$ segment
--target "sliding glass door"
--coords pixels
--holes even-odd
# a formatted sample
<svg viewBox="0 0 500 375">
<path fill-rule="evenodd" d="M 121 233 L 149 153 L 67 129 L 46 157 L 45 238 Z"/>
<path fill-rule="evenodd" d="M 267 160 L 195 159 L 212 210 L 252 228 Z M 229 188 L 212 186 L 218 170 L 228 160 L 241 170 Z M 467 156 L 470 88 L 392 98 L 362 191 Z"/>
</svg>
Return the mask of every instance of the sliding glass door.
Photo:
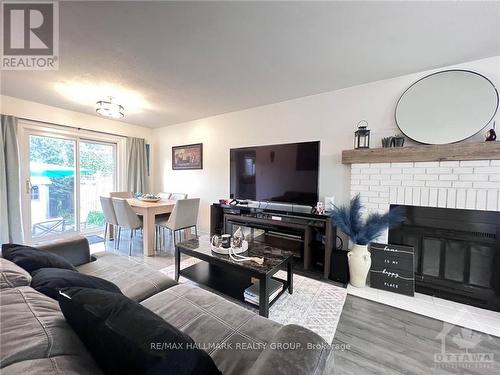
<svg viewBox="0 0 500 375">
<path fill-rule="evenodd" d="M 105 221 L 100 202 L 100 196 L 108 196 L 110 192 L 115 191 L 115 186 L 116 146 L 113 144 L 100 143 L 88 140 L 79 142 L 80 170 L 79 182 L 80 190 L 80 232 L 90 232 L 104 229 Z"/>
<path fill-rule="evenodd" d="M 25 147 L 22 155 L 25 184 L 26 189 L 23 198 L 25 236 L 27 241 L 38 241 L 59 237 L 73 233 L 96 233 L 103 230 L 105 223 L 99 197 L 108 195 L 112 191 L 116 191 L 117 181 L 117 144 L 100 140 L 68 135 L 60 135 L 34 130 L 27 130 L 25 134 Z"/>
<path fill-rule="evenodd" d="M 76 140 L 33 135 L 29 135 L 29 178 L 26 182 L 27 193 L 30 201 L 30 228 L 26 228 L 34 239 L 40 237 L 51 236 L 76 231 L 75 193 L 76 165 L 75 157 L 76 153 Z"/>
</svg>

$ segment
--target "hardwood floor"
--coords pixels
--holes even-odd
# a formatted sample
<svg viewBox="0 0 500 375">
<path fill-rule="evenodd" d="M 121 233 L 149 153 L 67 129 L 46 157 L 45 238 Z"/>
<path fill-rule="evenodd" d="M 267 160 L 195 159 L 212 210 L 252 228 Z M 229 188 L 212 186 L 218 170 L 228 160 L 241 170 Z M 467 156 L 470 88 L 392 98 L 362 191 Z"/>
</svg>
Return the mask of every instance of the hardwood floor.
<svg viewBox="0 0 500 375">
<path fill-rule="evenodd" d="M 351 374 L 355 375 L 378 374 L 500 374 L 500 338 L 450 325 L 441 321 L 349 295 L 344 306 L 333 344 L 349 345 L 348 350 L 335 350 L 336 374 Z M 442 352 L 442 342 L 439 335 L 444 329 L 449 331 L 444 337 L 445 342 L 444 353 L 462 354 L 466 352 L 463 347 L 470 343 L 469 353 L 488 353 L 494 362 L 479 362 L 459 363 L 453 358 L 447 367 L 438 367 L 443 363 L 435 362 L 435 356 L 440 357 Z M 456 365 L 469 365 L 468 369 Z"/>
<path fill-rule="evenodd" d="M 346 346 L 345 350 L 335 349 L 335 375 L 410 374 L 466 374 L 479 375 L 500 374 L 500 338 L 469 330 L 463 330 L 459 327 L 447 324 L 437 320 L 357 297 L 348 294 L 333 343 L 339 347 Z M 465 363 L 449 362 L 447 367 L 439 367 L 443 363 L 435 362 L 435 356 L 440 356 L 442 352 L 442 341 L 438 336 L 443 328 L 450 329 L 444 338 L 445 342 L 444 353 L 459 354 L 467 353 L 464 347 L 471 343 L 470 353 L 486 353 L 492 358 L 492 362 L 473 362 Z M 133 259 L 159 270 L 173 264 L 173 256 L 170 251 L 162 252 L 154 257 L 143 257 L 140 239 L 133 246 Z M 128 243 L 125 239 L 117 253 L 121 255 L 128 255 Z M 103 244 L 92 245 L 93 250 L 98 251 L 104 250 Z M 114 251 L 112 242 L 107 245 L 108 251 Z M 469 365 L 468 369 L 463 367 Z"/>
</svg>

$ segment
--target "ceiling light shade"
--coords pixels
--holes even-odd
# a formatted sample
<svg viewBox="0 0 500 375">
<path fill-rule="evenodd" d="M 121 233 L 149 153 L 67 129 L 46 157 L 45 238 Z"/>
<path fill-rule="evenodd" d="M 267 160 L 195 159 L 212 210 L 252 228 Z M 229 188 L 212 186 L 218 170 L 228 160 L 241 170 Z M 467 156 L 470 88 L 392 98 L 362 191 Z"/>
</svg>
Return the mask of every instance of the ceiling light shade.
<svg viewBox="0 0 500 375">
<path fill-rule="evenodd" d="M 124 116 L 124 110 L 123 106 L 113 102 L 111 97 L 110 99 L 106 101 L 102 100 L 97 102 L 96 105 L 96 111 L 99 115 L 107 117 L 116 118 L 114 119 L 123 118 Z"/>
</svg>

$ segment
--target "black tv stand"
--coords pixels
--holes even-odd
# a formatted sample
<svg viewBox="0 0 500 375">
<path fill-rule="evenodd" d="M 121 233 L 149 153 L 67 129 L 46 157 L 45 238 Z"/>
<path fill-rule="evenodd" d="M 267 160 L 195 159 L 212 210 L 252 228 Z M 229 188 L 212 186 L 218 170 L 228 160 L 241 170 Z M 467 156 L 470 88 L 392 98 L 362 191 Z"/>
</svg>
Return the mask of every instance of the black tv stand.
<svg viewBox="0 0 500 375">
<path fill-rule="evenodd" d="M 336 229 L 332 224 L 329 216 L 309 213 L 265 209 L 245 205 L 231 204 L 227 205 L 217 204 L 211 205 L 211 235 L 234 232 L 233 226 L 249 227 L 253 233 L 255 229 L 263 230 L 266 242 L 279 241 L 285 245 L 275 247 L 284 247 L 288 245 L 300 251 L 296 256 L 302 258 L 304 271 L 308 271 L 313 268 L 313 260 L 319 260 L 315 263 L 322 264 L 321 274 L 325 279 L 330 276 L 331 254 L 335 245 Z"/>
</svg>

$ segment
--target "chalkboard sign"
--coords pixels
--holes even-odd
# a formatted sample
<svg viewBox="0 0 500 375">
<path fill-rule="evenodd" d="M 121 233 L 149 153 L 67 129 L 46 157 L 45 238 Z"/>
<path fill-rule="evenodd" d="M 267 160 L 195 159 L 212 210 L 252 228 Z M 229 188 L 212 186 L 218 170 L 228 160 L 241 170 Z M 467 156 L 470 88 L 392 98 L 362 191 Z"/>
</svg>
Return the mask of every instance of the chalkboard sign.
<svg viewBox="0 0 500 375">
<path fill-rule="evenodd" d="M 414 270 L 414 248 L 409 246 L 372 243 L 370 247 L 371 259 L 372 260 L 370 272 L 370 287 L 390 291 L 401 294 L 413 296 L 415 287 Z"/>
</svg>

